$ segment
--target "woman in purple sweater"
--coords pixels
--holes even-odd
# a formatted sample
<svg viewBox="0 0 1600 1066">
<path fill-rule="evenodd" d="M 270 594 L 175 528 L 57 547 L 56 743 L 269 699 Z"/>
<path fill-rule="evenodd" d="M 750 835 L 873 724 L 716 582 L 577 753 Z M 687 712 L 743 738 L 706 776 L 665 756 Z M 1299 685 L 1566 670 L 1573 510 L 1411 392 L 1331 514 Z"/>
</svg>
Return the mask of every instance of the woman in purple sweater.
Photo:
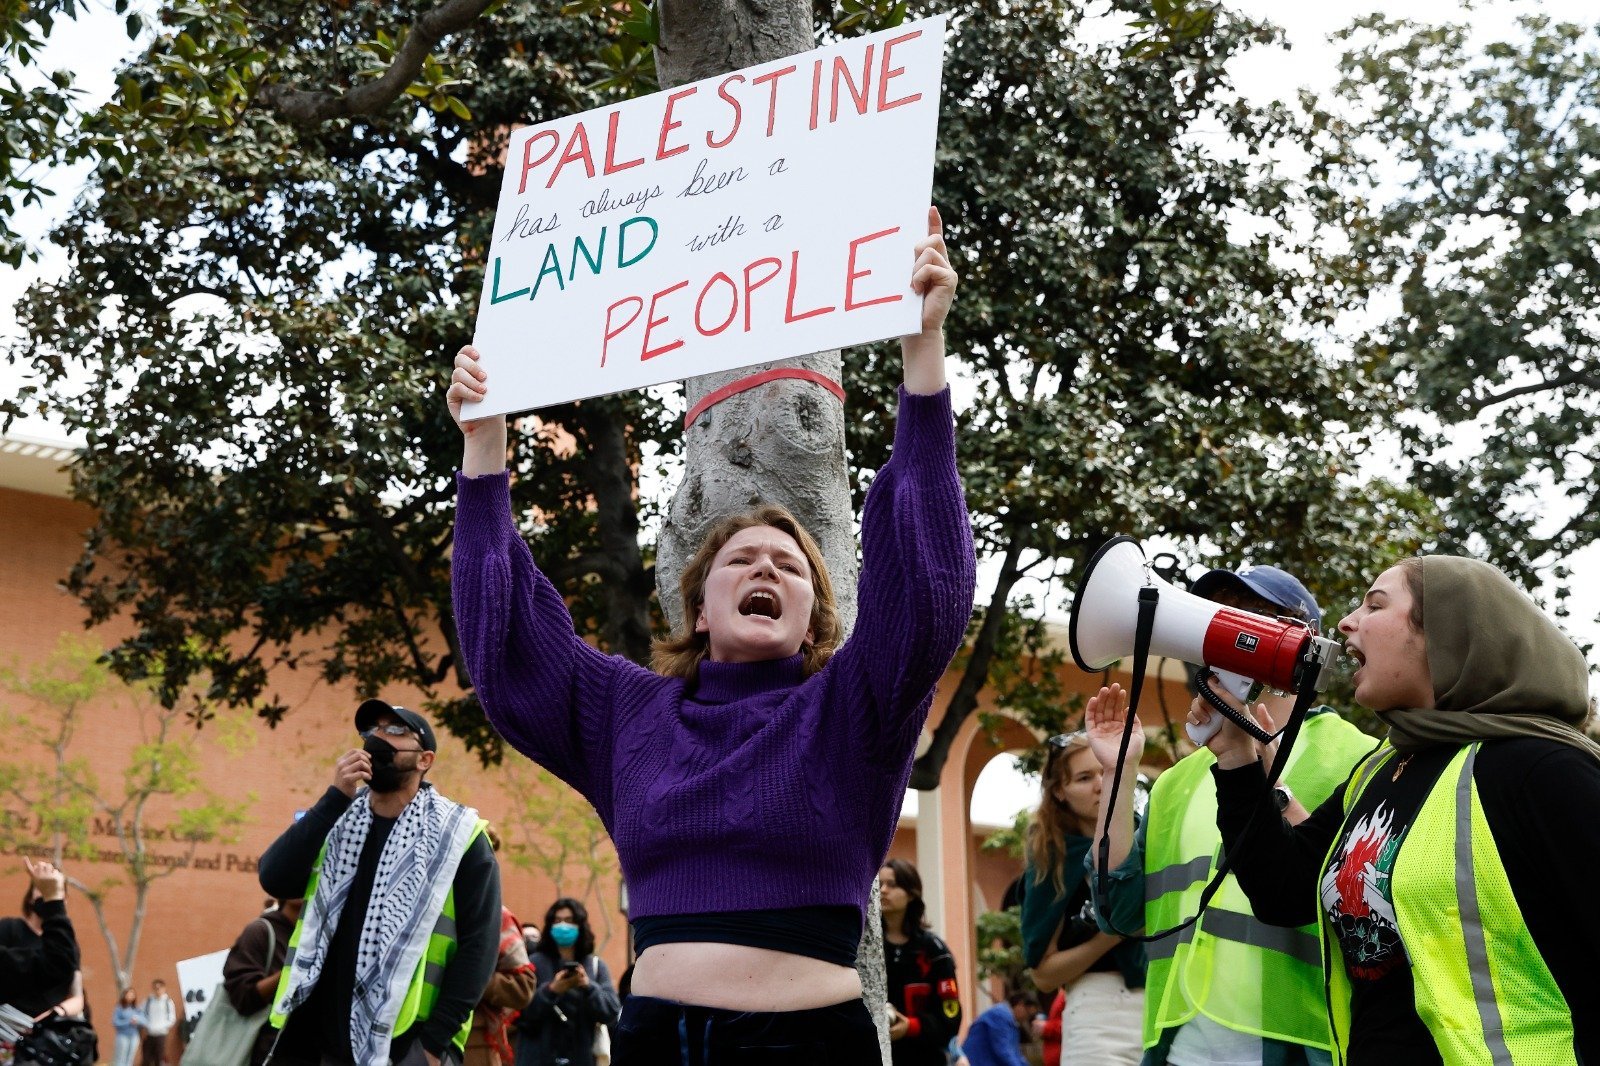
<svg viewBox="0 0 1600 1066">
<path fill-rule="evenodd" d="M 904 377 L 893 455 L 872 484 L 862 515 L 863 559 L 855 635 L 835 651 L 839 626 L 821 554 L 805 531 L 782 508 L 762 507 L 716 525 L 685 571 L 683 628 L 656 650 L 657 673 L 597 650 L 578 637 L 560 594 L 537 568 L 510 512 L 504 417 L 470 420 L 471 405 L 486 395 L 487 378 L 470 347 L 458 354 L 447 401 L 465 439 L 453 563 L 453 600 L 465 662 L 489 719 L 508 743 L 576 788 L 595 806 L 615 844 L 627 879 L 638 959 L 613 1046 L 615 1065 L 819 1062 L 878 1064 L 875 1024 L 864 1005 L 854 963 L 867 903 L 896 822 L 916 744 L 936 685 L 966 632 L 974 586 L 974 552 L 956 461 L 942 330 L 956 284 L 935 211 L 929 210 L 929 236 L 918 245 L 911 286 L 924 297 L 922 332 L 902 339 Z"/>
</svg>

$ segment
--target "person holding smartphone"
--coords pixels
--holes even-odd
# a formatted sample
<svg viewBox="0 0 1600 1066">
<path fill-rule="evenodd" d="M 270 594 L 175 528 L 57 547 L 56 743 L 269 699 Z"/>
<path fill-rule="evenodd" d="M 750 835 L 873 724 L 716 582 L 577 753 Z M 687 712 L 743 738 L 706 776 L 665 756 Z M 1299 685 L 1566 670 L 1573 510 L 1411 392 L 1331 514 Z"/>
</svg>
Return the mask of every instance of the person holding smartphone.
<svg viewBox="0 0 1600 1066">
<path fill-rule="evenodd" d="M 573 898 L 559 898 L 551 905 L 542 924 L 542 932 L 530 960 L 537 974 L 538 986 L 532 1001 L 517 1021 L 516 1066 L 593 1066 L 597 1029 L 604 1028 L 608 1034 L 620 1014 L 620 1003 L 605 962 L 593 954 L 594 938 L 584 905 Z"/>
<path fill-rule="evenodd" d="M 67 916 L 65 902 L 66 875 L 47 860 L 34 861 L 24 855 L 23 860 L 29 876 L 28 902 L 40 925 L 39 933 L 26 941 L 0 943 L 0 1003 L 10 1003 L 39 988 L 71 982 L 78 967 L 79 953 L 72 924 Z"/>
</svg>

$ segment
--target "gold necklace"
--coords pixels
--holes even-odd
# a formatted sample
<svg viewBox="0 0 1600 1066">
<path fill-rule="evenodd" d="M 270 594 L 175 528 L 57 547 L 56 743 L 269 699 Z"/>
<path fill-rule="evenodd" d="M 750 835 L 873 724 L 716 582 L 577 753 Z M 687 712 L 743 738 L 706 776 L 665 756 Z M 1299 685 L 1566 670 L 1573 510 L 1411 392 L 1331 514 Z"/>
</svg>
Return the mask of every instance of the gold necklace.
<svg viewBox="0 0 1600 1066">
<path fill-rule="evenodd" d="M 1391 778 L 1391 782 L 1397 781 L 1412 758 L 1413 753 L 1407 753 L 1399 759 Z"/>
</svg>

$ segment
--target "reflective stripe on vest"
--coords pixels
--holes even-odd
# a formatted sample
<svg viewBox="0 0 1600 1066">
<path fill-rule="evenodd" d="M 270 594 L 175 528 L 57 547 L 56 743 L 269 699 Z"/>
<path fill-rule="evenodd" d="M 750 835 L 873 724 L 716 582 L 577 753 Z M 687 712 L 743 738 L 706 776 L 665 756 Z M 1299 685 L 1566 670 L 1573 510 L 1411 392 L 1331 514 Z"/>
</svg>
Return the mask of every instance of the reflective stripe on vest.
<svg viewBox="0 0 1600 1066">
<path fill-rule="evenodd" d="M 1231 1030 L 1321 1048 L 1329 1047 L 1319 947 L 1314 926 L 1288 930 L 1259 923 L 1235 878 L 1226 879 L 1199 922 L 1179 934 L 1145 944 L 1149 962 L 1142 1042 L 1147 1049 L 1158 1043 L 1163 1031 L 1180 1026 L 1202 1012 Z M 1145 927 L 1150 930 L 1175 926 L 1195 913 L 1202 890 L 1214 873 L 1220 842 L 1216 821 L 1216 793 L 1209 771 L 1216 760 L 1204 749 L 1183 759 L 1159 777 L 1151 798 L 1145 849 Z M 1309 716 L 1283 779 L 1308 808 L 1329 797 L 1375 741 L 1332 712 Z"/>
<path fill-rule="evenodd" d="M 1416 1009 L 1447 1063 L 1496 1066 L 1525 1063 L 1553 1066 L 1576 1063 L 1571 1011 L 1526 928 L 1483 812 L 1473 777 L 1479 743 L 1459 750 L 1431 789 L 1399 848 L 1392 879 L 1396 920 L 1414 977 Z M 1330 1020 L 1335 1037 L 1338 1062 L 1343 1062 L 1350 1031 L 1350 986 L 1343 959 L 1319 898 Z M 1360 782 L 1362 789 L 1387 758 L 1375 761 Z M 1347 816 L 1361 790 L 1345 797 Z M 1322 869 L 1326 871 L 1340 840 L 1337 836 Z"/>
<path fill-rule="evenodd" d="M 403 1034 L 414 1024 L 429 1018 L 438 998 L 444 973 L 458 946 L 453 886 L 446 893 L 441 912 L 428 936 L 424 956 L 414 972 L 390 1033 Z M 288 1019 L 278 1008 L 287 989 L 302 931 L 304 919 L 302 914 L 291 935 L 278 986 L 274 994 L 269 1022 L 281 1030 Z M 325 842 L 315 861 L 305 894 L 305 910 L 309 907 L 317 887 L 326 850 Z M 471 1027 L 471 1012 L 451 1040 L 458 1051 L 464 1051 Z M 468 850 L 489 824 L 480 818 L 467 842 Z"/>
<path fill-rule="evenodd" d="M 1213 901 L 1199 922 L 1172 936 L 1146 944 L 1146 954 L 1150 962 L 1173 957 L 1180 946 L 1192 942 L 1198 930 L 1217 938 L 1284 954 L 1310 967 L 1320 968 L 1320 953 L 1317 936 L 1306 928 L 1289 928 L 1273 926 L 1261 922 L 1252 915 L 1219 908 Z"/>
</svg>

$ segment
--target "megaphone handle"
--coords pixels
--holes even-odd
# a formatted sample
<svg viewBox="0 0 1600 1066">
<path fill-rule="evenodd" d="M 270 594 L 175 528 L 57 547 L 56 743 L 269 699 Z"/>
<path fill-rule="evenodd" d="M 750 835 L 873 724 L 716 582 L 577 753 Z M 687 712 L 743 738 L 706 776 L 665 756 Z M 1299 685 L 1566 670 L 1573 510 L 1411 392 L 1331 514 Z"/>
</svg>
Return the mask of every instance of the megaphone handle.
<svg viewBox="0 0 1600 1066">
<path fill-rule="evenodd" d="M 1198 922 L 1233 867 L 1233 849 L 1225 849 L 1210 881 L 1203 890 L 1194 914 L 1186 920 L 1166 929 L 1144 934 L 1119 934 L 1130 940 L 1147 943 L 1178 934 Z M 1288 722 L 1281 732 L 1283 741 L 1271 766 L 1266 770 L 1268 782 L 1276 782 L 1283 772 L 1303 722 L 1318 693 L 1307 685 L 1299 695 Z M 1096 905 L 1104 910 L 1105 893 L 1102 879 Z M 1258 807 L 1240 840 L 1248 835 L 1250 828 L 1261 809 Z M 1104 847 L 1101 856 L 1102 864 L 1105 859 Z"/>
<path fill-rule="evenodd" d="M 1185 731 L 1191 742 L 1198 746 L 1203 746 L 1222 728 L 1223 720 L 1220 716 L 1215 716 L 1203 725 L 1198 725 L 1185 722 Z"/>
<path fill-rule="evenodd" d="M 1276 738 L 1261 728 L 1257 723 L 1222 700 L 1211 687 L 1202 675 L 1195 678 L 1197 690 L 1202 699 L 1213 709 L 1260 743 L 1269 744 Z M 1207 740 L 1221 727 L 1220 720 L 1213 719 L 1214 726 L 1206 735 Z M 1195 743 L 1205 743 L 1202 739 Z M 1190 732 L 1191 740 L 1195 733 Z"/>
</svg>

